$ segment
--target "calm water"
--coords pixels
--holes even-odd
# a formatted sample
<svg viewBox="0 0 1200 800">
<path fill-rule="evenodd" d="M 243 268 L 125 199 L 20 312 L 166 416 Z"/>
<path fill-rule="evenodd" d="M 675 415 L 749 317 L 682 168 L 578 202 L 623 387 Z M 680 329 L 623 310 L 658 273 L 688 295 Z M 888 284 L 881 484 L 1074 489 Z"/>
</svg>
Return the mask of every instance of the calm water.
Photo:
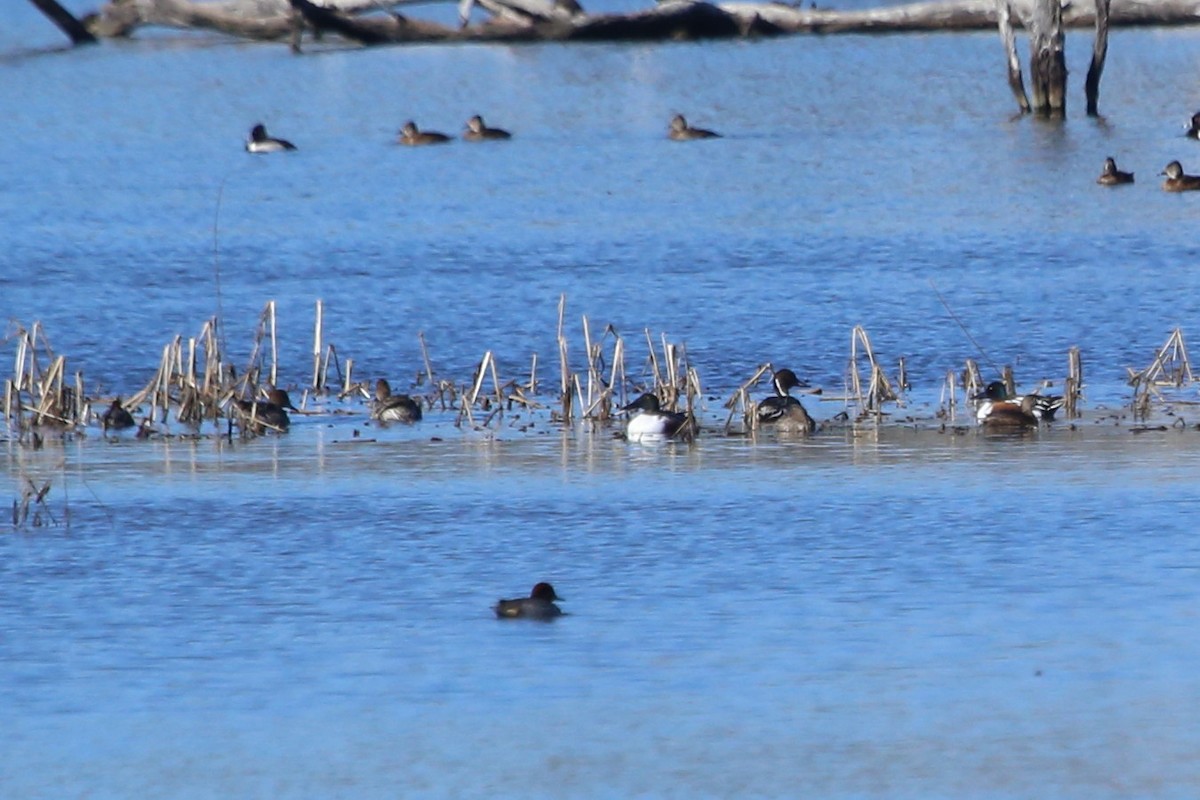
<svg viewBox="0 0 1200 800">
<path fill-rule="evenodd" d="M 894 429 L 832 432 L 804 442 L 703 437 L 694 447 L 635 448 L 609 436 L 511 420 L 497 436 L 460 430 L 440 412 L 415 429 L 376 430 L 354 404 L 347 415 L 300 416 L 289 435 L 245 443 L 57 441 L 38 451 L 3 443 L 7 492 L 49 480 L 55 525 L 0 536 L 0 794 L 7 798 L 464 797 L 1193 798 L 1200 790 L 1197 602 L 1200 453 L 1193 430 L 1134 435 L 1094 423 L 1015 441 Z M 1200 173 L 1200 145 L 1182 138 L 1182 121 L 1200 106 L 1198 31 L 1116 31 L 1102 89 L 1103 122 L 1078 115 L 1088 44 L 1069 40 L 1074 114 L 1063 126 L 1013 118 L 995 34 L 632 46 L 420 47 L 289 55 L 284 47 L 151 39 L 61 54 L 18 54 L 59 39 L 29 7 L 1 11 L 0 106 L 7 114 L 0 150 L 0 309 L 8 320 L 42 320 L 51 342 L 97 391 L 135 392 L 152 377 L 163 345 L 221 311 L 231 352 L 244 358 L 264 303 L 279 302 L 282 383 L 306 383 L 315 300 L 325 300 L 327 335 L 362 376 L 408 377 L 420 369 L 420 332 L 440 374 L 465 382 L 485 350 L 496 352 L 503 377 L 523 377 L 535 352 L 553 382 L 558 296 L 566 294 L 573 357 L 582 355 L 581 314 L 626 336 L 634 365 L 645 356 L 644 330 L 684 343 L 710 394 L 723 397 L 768 359 L 840 391 L 852 326 L 864 325 L 885 364 L 906 356 L 914 403 L 936 403 L 941 380 L 968 358 L 1015 366 L 1019 383 L 1062 378 L 1069 346 L 1083 349 L 1090 409 L 1122 403 L 1126 367 L 1144 368 L 1175 325 L 1191 331 L 1200 315 L 1196 198 L 1163 194 L 1154 175 L 1172 158 Z M 473 112 L 517 133 L 510 144 L 407 151 L 389 143 L 404 120 L 455 133 Z M 554 582 L 570 615 L 550 625 L 497 623 L 487 607 L 543 578 Z M 248 157 L 240 144 L 256 120 L 301 146 L 287 157 Z M 727 134 L 723 140 L 679 147 L 663 139 L 672 112 Z M 1138 175 L 1136 186 L 1106 192 L 1093 183 L 1107 154 Z M 938 299 L 936 288 L 987 354 L 981 355 Z M 810 402 L 820 420 L 842 406 Z"/>
</svg>

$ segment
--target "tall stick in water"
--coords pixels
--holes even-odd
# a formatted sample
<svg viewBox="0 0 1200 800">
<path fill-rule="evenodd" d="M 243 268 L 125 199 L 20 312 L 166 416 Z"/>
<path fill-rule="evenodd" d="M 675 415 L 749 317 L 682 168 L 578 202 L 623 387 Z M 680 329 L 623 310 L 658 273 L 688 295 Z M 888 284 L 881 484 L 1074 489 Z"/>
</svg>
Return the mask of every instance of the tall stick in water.
<svg viewBox="0 0 1200 800">
<path fill-rule="evenodd" d="M 312 388 L 318 391 L 321 387 L 322 328 L 323 306 L 323 300 L 317 299 L 316 306 L 314 332 L 313 357 L 313 369 Z"/>
</svg>

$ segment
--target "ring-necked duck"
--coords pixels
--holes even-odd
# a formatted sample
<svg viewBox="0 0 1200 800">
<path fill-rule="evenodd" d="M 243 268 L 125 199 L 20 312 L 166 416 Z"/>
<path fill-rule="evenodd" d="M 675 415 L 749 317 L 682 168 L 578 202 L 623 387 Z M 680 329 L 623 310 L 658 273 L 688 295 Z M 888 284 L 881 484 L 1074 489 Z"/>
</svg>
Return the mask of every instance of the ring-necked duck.
<svg viewBox="0 0 1200 800">
<path fill-rule="evenodd" d="M 1190 138 L 1200 139 L 1200 111 L 1191 116 L 1189 127 L 1185 135 Z"/>
<path fill-rule="evenodd" d="M 374 418 L 384 422 L 399 422 L 411 424 L 422 419 L 422 410 L 419 403 L 406 394 L 392 394 L 390 385 L 386 379 L 381 378 L 377 380 L 375 391 L 375 405 L 371 415 Z"/>
<path fill-rule="evenodd" d="M 1130 172 L 1125 172 L 1118 169 L 1114 158 L 1110 157 L 1105 159 L 1103 170 L 1096 183 L 1103 185 L 1111 186 L 1134 183 L 1134 173 Z"/>
<path fill-rule="evenodd" d="M 105 431 L 110 430 L 121 430 L 134 427 L 136 423 L 132 415 L 123 406 L 119 397 L 113 400 L 111 405 L 104 413 L 101 418 L 102 426 Z"/>
<path fill-rule="evenodd" d="M 993 381 L 987 385 L 984 391 L 974 395 L 972 399 L 983 400 L 977 410 L 977 419 L 980 423 L 990 427 L 1036 427 L 1039 422 L 1053 420 L 1056 412 L 1065 403 L 1062 396 L 1030 394 L 1019 396 L 1009 395 L 1005 384 L 1000 381 Z"/>
<path fill-rule="evenodd" d="M 626 438 L 632 442 L 651 442 L 666 441 L 679 435 L 694 431 L 694 426 L 687 414 L 661 410 L 660 402 L 656 395 L 647 392 L 621 410 L 636 412 L 626 425 Z"/>
<path fill-rule="evenodd" d="M 788 432 L 811 433 L 815 431 L 816 424 L 799 400 L 790 396 L 790 389 L 804 385 L 790 369 L 782 369 L 777 371 L 773 377 L 773 383 L 776 394 L 761 401 L 758 405 L 756 415 L 759 426 L 771 426 L 779 432 Z"/>
<path fill-rule="evenodd" d="M 255 153 L 267 153 L 297 150 L 296 146 L 287 140 L 271 137 L 267 133 L 265 126 L 257 123 L 251 130 L 249 138 L 245 145 L 246 152 Z"/>
<path fill-rule="evenodd" d="M 405 123 L 400 132 L 398 140 L 399 145 L 416 146 L 451 142 L 451 137 L 439 132 L 427 131 L 420 131 L 413 120 Z"/>
<path fill-rule="evenodd" d="M 488 127 L 480 115 L 474 115 L 468 121 L 462 138 L 467 141 L 475 142 L 491 140 L 506 140 L 511 138 L 511 134 L 507 131 L 499 128 Z"/>
<path fill-rule="evenodd" d="M 563 600 L 556 594 L 552 585 L 546 582 L 539 582 L 533 588 L 529 597 L 514 599 L 501 599 L 493 608 L 498 618 L 502 619 L 525 618 L 529 619 L 548 620 L 564 614 L 554 602 Z"/>
<path fill-rule="evenodd" d="M 1186 175 L 1179 161 L 1171 161 L 1159 175 L 1167 176 L 1161 187 L 1166 191 L 1177 192 L 1200 190 L 1200 176 Z"/>
<path fill-rule="evenodd" d="M 720 134 L 710 130 L 692 127 L 688 124 L 684 116 L 677 114 L 672 119 L 669 126 L 668 136 L 671 140 L 682 141 L 716 138 L 720 138 Z"/>
</svg>

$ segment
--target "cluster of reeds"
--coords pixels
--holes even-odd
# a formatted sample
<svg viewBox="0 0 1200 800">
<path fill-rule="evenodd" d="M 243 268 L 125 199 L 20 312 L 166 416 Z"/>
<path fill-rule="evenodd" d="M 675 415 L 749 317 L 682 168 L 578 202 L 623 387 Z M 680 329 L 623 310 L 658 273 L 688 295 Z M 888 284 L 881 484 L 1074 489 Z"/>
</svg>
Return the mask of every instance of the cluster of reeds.
<svg viewBox="0 0 1200 800">
<path fill-rule="evenodd" d="M 559 368 L 557 400 L 548 402 L 540 394 L 538 355 L 533 354 L 527 378 L 503 377 L 494 350 L 485 351 L 470 379 L 462 384 L 436 375 L 423 334 L 419 333 L 423 369 L 414 376 L 425 409 L 457 410 L 457 424 L 482 429 L 498 425 L 510 410 L 550 408 L 552 422 L 606 424 L 634 393 L 653 392 L 664 409 L 696 415 L 702 388 L 699 374 L 688 362 L 686 346 L 644 330 L 646 358 L 632 373 L 627 367 L 628 342 L 610 323 L 597 333 L 586 315 L 582 316 L 583 368 L 572 358 L 565 295 L 559 298 L 557 334 Z M 125 407 L 143 409 L 142 429 L 162 433 L 170 419 L 197 432 L 206 421 L 248 437 L 262 431 L 252 401 L 280 381 L 275 303 L 270 301 L 260 314 L 249 358 L 240 370 L 226 360 L 218 318 L 206 320 L 197 337 L 177 336 L 162 348 L 157 370 L 148 384 L 125 401 Z M 4 412 L 10 428 L 34 441 L 51 424 L 67 430 L 85 427 L 93 414 L 80 371 L 69 377 L 65 357 L 54 353 L 39 322 L 27 329 L 19 327 L 7 337 L 17 345 L 13 376 L 5 381 Z M 848 418 L 881 420 L 890 404 L 904 406 L 902 394 L 908 387 L 904 358 L 898 358 L 895 379 L 885 371 L 864 328 L 856 325 L 851 333 L 843 397 L 822 399 L 843 401 Z M 370 387 L 353 379 L 354 359 L 341 360 L 334 345 L 324 340 L 324 304 L 317 300 L 312 353 L 312 379 L 299 403 L 303 409 L 310 394 L 336 394 L 339 399 L 371 397 Z M 1194 381 L 1181 330 L 1176 329 L 1147 369 L 1130 373 L 1134 411 L 1144 416 L 1163 386 L 1179 387 Z M 938 416 L 954 421 L 961 391 L 968 399 L 982 391 L 985 384 L 977 362 L 968 359 L 962 372 L 950 371 L 943 385 Z M 761 365 L 727 400 L 726 433 L 740 414 L 745 430 L 756 429 L 755 403 L 750 392 L 776 369 L 770 363 Z M 1066 417 L 1076 417 L 1084 386 L 1079 348 L 1070 348 L 1064 390 Z M 1000 374 L 1011 395 L 1016 393 L 1012 367 L 1005 367 Z"/>
<path fill-rule="evenodd" d="M 1141 371 L 1128 370 L 1128 383 L 1134 390 L 1131 406 L 1136 419 L 1144 419 L 1149 415 L 1152 399 L 1163 400 L 1161 390 L 1168 387 L 1177 389 L 1195 382 L 1182 331 L 1177 328 L 1172 331 L 1165 343 L 1157 352 L 1151 364 Z"/>
</svg>

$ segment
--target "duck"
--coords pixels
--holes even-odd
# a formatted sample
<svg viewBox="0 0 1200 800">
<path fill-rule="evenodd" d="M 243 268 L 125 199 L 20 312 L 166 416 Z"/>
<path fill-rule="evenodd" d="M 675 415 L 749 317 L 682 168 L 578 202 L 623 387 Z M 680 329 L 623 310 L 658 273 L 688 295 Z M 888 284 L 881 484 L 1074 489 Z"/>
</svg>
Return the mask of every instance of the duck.
<svg viewBox="0 0 1200 800">
<path fill-rule="evenodd" d="M 247 418 L 253 418 L 256 422 L 257 432 L 261 432 L 264 426 L 273 428 L 280 431 L 286 431 L 290 426 L 290 419 L 286 410 L 300 411 L 292 403 L 288 394 L 285 390 L 272 387 L 267 393 L 267 399 L 263 401 L 235 400 L 236 404 Z"/>
<path fill-rule="evenodd" d="M 113 400 L 111 405 L 104 413 L 101 418 L 102 426 L 105 431 L 110 430 L 124 430 L 134 427 L 136 423 L 132 415 L 123 406 L 119 397 Z"/>
<path fill-rule="evenodd" d="M 719 134 L 707 129 L 691 127 L 684 116 L 677 113 L 670 122 L 668 134 L 669 139 L 676 141 L 685 141 L 715 138 L 721 138 Z"/>
<path fill-rule="evenodd" d="M 511 133 L 503 129 L 488 127 L 480 115 L 474 115 L 468 121 L 462 137 L 465 141 L 475 142 L 493 140 L 506 140 L 511 138 Z"/>
<path fill-rule="evenodd" d="M 529 597 L 513 599 L 500 599 L 493 608 L 498 619 L 526 619 L 549 620 L 564 614 L 554 602 L 564 600 L 556 594 L 552 585 L 547 582 L 539 582 L 533 588 Z"/>
<path fill-rule="evenodd" d="M 1096 182 L 1100 185 L 1111 186 L 1134 183 L 1134 173 L 1121 171 L 1118 169 L 1114 158 L 1110 157 L 1105 159 L 1103 170 Z"/>
<path fill-rule="evenodd" d="M 1000 426 L 1005 427 L 1036 427 L 1039 423 L 1052 421 L 1057 410 L 1063 406 L 1064 398 L 1060 396 L 1032 394 L 1017 396 L 1010 395 L 1003 381 L 993 381 L 986 386 L 983 392 L 974 395 L 972 399 L 983 400 L 977 410 L 977 420 L 982 424 L 992 427 Z"/>
<path fill-rule="evenodd" d="M 420 131 L 414 121 L 408 121 L 402 126 L 397 143 L 408 146 L 417 146 L 450 142 L 452 138 L 440 132 L 426 131 Z"/>
<path fill-rule="evenodd" d="M 1187 132 L 1184 134 L 1189 138 L 1200 139 L 1200 112 L 1196 112 L 1190 119 L 1190 123 Z"/>
<path fill-rule="evenodd" d="M 1162 186 L 1163 190 L 1170 192 L 1178 192 L 1200 190 L 1200 176 L 1186 175 L 1179 161 L 1171 161 L 1160 174 L 1167 177 Z"/>
<path fill-rule="evenodd" d="M 773 378 L 775 394 L 759 402 L 756 412 L 757 423 L 761 426 L 770 426 L 780 432 L 794 432 L 807 434 L 815 431 L 816 424 L 799 400 L 790 396 L 790 389 L 804 385 L 797 377 L 793 371 L 785 368 L 775 372 Z"/>
<path fill-rule="evenodd" d="M 683 413 L 663 411 L 657 396 L 647 392 L 620 410 L 636 413 L 628 421 L 625 434 L 628 441 L 637 443 L 666 441 L 694 430 L 688 415 Z"/>
<path fill-rule="evenodd" d="M 289 141 L 269 136 L 264 125 L 260 123 L 253 126 L 250 132 L 249 138 L 245 144 L 245 151 L 252 153 L 268 153 L 297 150 L 296 146 Z"/>
<path fill-rule="evenodd" d="M 422 420 L 422 411 L 419 403 L 406 394 L 392 395 L 390 384 L 386 379 L 381 378 L 376 381 L 375 392 L 375 405 L 371 415 L 375 419 L 385 422 L 400 422 L 410 424 Z"/>
</svg>

